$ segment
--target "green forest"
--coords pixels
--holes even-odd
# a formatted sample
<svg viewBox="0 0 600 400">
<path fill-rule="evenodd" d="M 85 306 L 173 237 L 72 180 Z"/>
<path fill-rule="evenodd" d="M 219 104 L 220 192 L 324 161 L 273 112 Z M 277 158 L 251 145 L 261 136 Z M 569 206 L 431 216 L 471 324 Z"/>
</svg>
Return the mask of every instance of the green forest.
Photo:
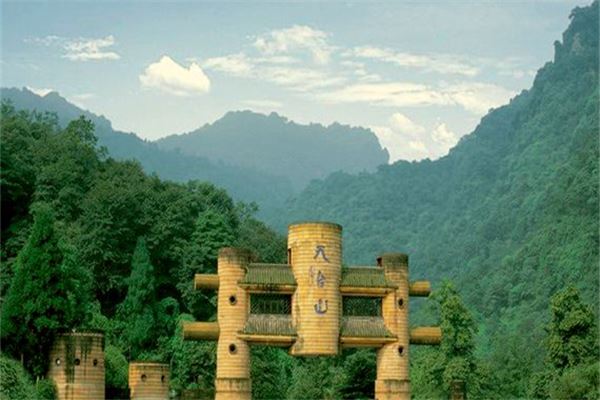
<svg viewBox="0 0 600 400">
<path fill-rule="evenodd" d="M 256 203 L 236 201 L 228 191 L 203 180 L 176 182 L 146 172 L 139 161 L 120 160 L 99 141 L 98 122 L 86 115 L 66 120 L 55 113 L 19 109 L 10 101 L 2 101 L 0 128 L 1 244 L 0 294 L 1 312 L 0 399 L 54 399 L 53 383 L 45 378 L 50 346 L 59 332 L 99 330 L 105 334 L 106 393 L 108 398 L 128 398 L 128 361 L 139 360 L 160 361 L 170 364 L 172 393 L 178 395 L 184 389 L 198 389 L 208 398 L 214 396 L 216 343 L 183 341 L 181 322 L 216 320 L 216 293 L 192 290 L 194 273 L 216 273 L 217 249 L 227 246 L 250 248 L 262 262 L 282 263 L 286 261 L 285 225 L 301 219 L 322 219 L 343 225 L 346 264 L 374 265 L 376 255 L 389 250 L 410 253 L 411 278 L 431 279 L 434 289 L 429 299 L 411 303 L 412 324 L 440 324 L 444 335 L 440 347 L 411 347 L 411 382 L 413 399 L 447 399 L 452 380 L 464 380 L 469 399 L 597 399 L 600 388 L 600 353 L 598 340 L 599 246 L 598 193 L 599 127 L 598 42 L 599 12 L 597 0 L 591 6 L 574 9 L 562 42 L 555 42 L 555 59 L 539 69 L 532 88 L 485 116 L 472 134 L 465 136 L 447 156 L 435 161 L 399 162 L 355 175 L 339 172 L 312 183 L 282 208 L 265 210 L 266 222 L 260 220 Z M 252 347 L 252 390 L 254 399 L 373 399 L 376 363 L 375 350 L 351 349 L 336 357 L 294 358 L 281 348 Z M 256 192 L 270 185 L 268 176 L 249 183 Z M 182 166 L 186 160 L 202 160 L 180 154 Z"/>
</svg>

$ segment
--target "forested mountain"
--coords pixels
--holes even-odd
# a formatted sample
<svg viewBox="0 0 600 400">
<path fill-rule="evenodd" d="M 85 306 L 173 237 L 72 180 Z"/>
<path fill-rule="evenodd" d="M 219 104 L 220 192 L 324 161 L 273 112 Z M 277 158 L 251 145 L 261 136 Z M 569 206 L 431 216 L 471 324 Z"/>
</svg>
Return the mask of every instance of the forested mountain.
<svg viewBox="0 0 600 400">
<path fill-rule="evenodd" d="M 494 110 L 484 117 L 473 133 L 463 138 L 448 155 L 436 161 L 402 162 L 379 167 L 377 173 L 354 176 L 338 172 L 323 180 L 314 182 L 290 203 L 278 221 L 280 228 L 290 221 L 312 219 L 335 221 L 344 226 L 346 261 L 350 263 L 372 263 L 375 255 L 383 251 L 405 251 L 411 255 L 411 276 L 432 278 L 437 285 L 444 278 L 452 279 L 473 311 L 480 328 L 478 352 L 501 363 L 506 397 L 523 397 L 528 373 L 543 364 L 544 355 L 540 345 L 550 297 L 569 283 L 579 287 L 587 303 L 598 304 L 598 228 L 599 87 L 598 78 L 598 5 L 596 1 L 592 6 L 574 9 L 562 42 L 555 42 L 555 58 L 538 71 L 532 88 L 516 96 L 509 104 Z M 510 370 L 521 372 L 509 377 Z"/>
<path fill-rule="evenodd" d="M 171 151 L 159 148 L 155 143 L 143 140 L 132 133 L 127 133 L 114 130 L 109 120 L 103 117 L 81 109 L 70 103 L 56 92 L 52 92 L 42 97 L 35 94 L 28 89 L 2 88 L 1 93 L 2 98 L 10 100 L 17 110 L 33 110 L 55 113 L 58 118 L 59 125 L 64 127 L 72 120 L 82 115 L 94 123 L 99 145 L 106 147 L 110 156 L 120 160 L 138 160 L 147 173 L 156 173 L 160 178 L 181 182 L 192 180 L 208 181 L 226 189 L 235 199 L 248 202 L 255 201 L 263 208 L 268 209 L 281 205 L 292 192 L 292 187 L 288 178 L 273 175 L 247 167 L 237 167 L 227 163 L 211 161 L 205 157 L 187 155 L 177 151 Z"/>
<path fill-rule="evenodd" d="M 340 171 L 351 173 L 366 171 L 372 171 L 381 164 L 387 164 L 389 156 L 386 149 L 382 149 L 374 133 L 364 128 L 355 128 L 335 123 L 326 127 L 319 124 L 299 125 L 273 112 L 268 116 L 248 111 L 228 112 L 224 117 L 211 124 L 207 124 L 199 129 L 189 133 L 169 136 L 157 141 L 159 147 L 167 149 L 177 149 L 186 154 L 203 156 L 215 161 L 258 170 L 274 175 L 280 175 L 289 178 L 296 189 L 302 189 L 313 179 L 326 177 L 329 173 Z"/>
</svg>

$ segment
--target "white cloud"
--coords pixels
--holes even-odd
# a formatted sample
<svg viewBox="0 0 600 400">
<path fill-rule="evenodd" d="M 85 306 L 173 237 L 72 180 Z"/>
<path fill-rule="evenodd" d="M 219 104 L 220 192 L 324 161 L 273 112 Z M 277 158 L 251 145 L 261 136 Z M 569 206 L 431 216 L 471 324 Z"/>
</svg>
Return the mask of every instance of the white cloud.
<svg viewBox="0 0 600 400">
<path fill-rule="evenodd" d="M 156 88 L 177 96 L 187 96 L 207 93 L 210 89 L 210 81 L 198 64 L 193 63 L 187 68 L 183 67 L 168 56 L 163 56 L 159 61 L 149 65 L 139 77 L 142 86 L 149 88 Z"/>
<path fill-rule="evenodd" d="M 390 162 L 392 163 L 399 160 L 418 160 L 429 157 L 430 153 L 426 145 L 422 139 L 414 138 L 408 138 L 400 132 L 395 130 L 388 126 L 370 126 L 370 128 L 376 135 L 382 146 L 387 149 L 390 156 Z"/>
<path fill-rule="evenodd" d="M 286 54 L 295 51 L 308 51 L 316 64 L 327 64 L 330 60 L 330 56 L 334 48 L 327 43 L 328 34 L 322 31 L 303 25 L 295 25 L 289 28 L 271 31 L 270 33 L 257 37 L 253 45 L 262 53 L 267 55 Z"/>
<path fill-rule="evenodd" d="M 91 93 L 82 93 L 78 94 L 75 94 L 67 97 L 68 101 L 83 109 L 87 109 L 86 101 L 96 97 L 95 94 Z"/>
<path fill-rule="evenodd" d="M 403 134 L 413 136 L 417 136 L 425 132 L 425 128 L 422 126 L 416 123 L 403 114 L 399 112 L 392 114 L 390 120 L 390 124 L 394 129 Z"/>
<path fill-rule="evenodd" d="M 321 93 L 317 97 L 326 102 L 335 104 L 340 103 L 367 103 L 371 105 L 398 107 L 432 105 L 446 105 L 450 101 L 441 93 L 434 90 L 426 85 L 407 82 L 394 82 L 390 83 L 378 83 L 352 84 L 343 88 L 325 93 Z"/>
<path fill-rule="evenodd" d="M 112 51 L 106 51 L 105 48 L 112 47 L 115 43 L 114 36 L 110 35 L 104 38 L 92 39 L 78 39 L 66 42 L 63 48 L 68 52 L 62 56 L 70 60 L 79 61 L 102 60 L 116 60 L 120 58 L 120 55 Z"/>
<path fill-rule="evenodd" d="M 377 106 L 396 107 L 436 106 L 459 106 L 476 115 L 482 115 L 491 108 L 506 103 L 515 93 L 509 90 L 493 84 L 471 82 L 448 85 L 433 86 L 408 82 L 389 82 L 383 83 L 352 84 L 339 89 L 318 94 L 317 98 L 325 102 L 333 104 L 350 103 L 364 103 Z"/>
<path fill-rule="evenodd" d="M 57 46 L 63 49 L 65 53 L 60 57 L 75 61 L 87 61 L 110 60 L 115 60 L 120 59 L 120 55 L 114 51 L 107 49 L 117 44 L 113 35 L 109 35 L 103 38 L 67 38 L 54 35 L 50 35 L 42 38 L 37 37 L 33 38 L 25 39 L 25 43 L 32 43 L 49 47 Z"/>
<path fill-rule="evenodd" d="M 447 125 L 444 123 L 440 123 L 435 128 L 432 133 L 432 137 L 433 141 L 434 141 L 442 146 L 447 149 L 455 145 L 458 140 L 457 135 L 448 129 Z"/>
<path fill-rule="evenodd" d="M 43 97 L 50 93 L 54 91 L 53 89 L 49 88 L 36 88 L 28 86 L 26 86 L 26 89 L 41 97 Z"/>
<path fill-rule="evenodd" d="M 398 160 L 420 160 L 426 158 L 434 159 L 445 155 L 457 143 L 459 136 L 450 130 L 446 123 L 438 122 L 432 130 L 427 129 L 400 112 L 396 112 L 389 119 L 389 124 L 385 126 L 372 126 L 370 127 L 376 134 L 382 146 L 386 148 L 390 155 L 390 162 L 394 162 Z"/>
<path fill-rule="evenodd" d="M 475 82 L 467 82 L 444 86 L 440 88 L 441 92 L 445 94 L 449 98 L 452 103 L 462 106 L 466 110 L 476 115 L 483 115 L 491 109 L 506 103 L 517 94 L 515 92 L 494 84 Z"/>
<path fill-rule="evenodd" d="M 472 77 L 480 73 L 480 68 L 473 65 L 464 57 L 453 55 L 442 54 L 422 55 L 404 52 L 399 52 L 392 49 L 369 46 L 362 46 L 343 53 L 347 56 L 353 56 L 359 58 L 373 59 L 394 64 L 401 67 L 421 69 L 426 71 L 444 74 L 454 74 Z"/>
<path fill-rule="evenodd" d="M 315 89 L 327 87 L 345 83 L 347 78 L 340 76 L 334 76 L 320 70 L 306 68 L 288 67 L 279 67 L 267 67 L 260 70 L 259 78 L 298 91 L 306 92 Z"/>
<path fill-rule="evenodd" d="M 276 57 L 260 57 L 252 58 L 243 53 L 239 53 L 218 57 L 210 58 L 201 64 L 204 68 L 229 74 L 229 75 L 241 78 L 249 78 L 272 83 L 295 91 L 304 92 L 333 85 L 345 83 L 346 79 L 341 76 L 335 76 L 331 74 L 326 70 L 315 68 L 310 68 L 294 65 L 292 59 L 284 58 L 283 60 Z"/>
<path fill-rule="evenodd" d="M 211 69 L 237 76 L 245 77 L 250 75 L 254 66 L 251 60 L 243 53 L 238 53 L 219 57 L 209 58 L 202 64 L 204 68 Z"/>
</svg>

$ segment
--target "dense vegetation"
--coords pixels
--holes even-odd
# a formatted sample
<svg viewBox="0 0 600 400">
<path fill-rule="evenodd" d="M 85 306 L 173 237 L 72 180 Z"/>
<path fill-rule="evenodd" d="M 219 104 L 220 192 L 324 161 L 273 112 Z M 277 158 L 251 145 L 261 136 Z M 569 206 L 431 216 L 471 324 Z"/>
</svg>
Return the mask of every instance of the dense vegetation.
<svg viewBox="0 0 600 400">
<path fill-rule="evenodd" d="M 302 189 L 313 179 L 326 177 L 329 173 L 340 171 L 351 173 L 366 171 L 372 171 L 379 165 L 388 163 L 388 151 L 381 148 L 374 133 L 364 128 L 353 128 L 335 123 L 326 127 L 319 124 L 302 125 L 289 121 L 274 112 L 267 116 L 248 111 L 227 113 L 224 117 L 212 124 L 208 124 L 192 132 L 180 135 L 172 135 L 157 141 L 159 147 L 173 150 L 177 149 L 186 154 L 203 156 L 212 160 L 258 170 L 274 175 L 287 177 L 297 190 Z"/>
<path fill-rule="evenodd" d="M 575 9 L 561 43 L 555 42 L 556 58 L 539 70 L 531 89 L 520 94 L 507 105 L 490 112 L 471 135 L 465 136 L 447 156 L 435 161 L 402 162 L 380 167 L 376 173 L 354 176 L 342 173 L 334 174 L 322 181 L 315 181 L 294 200 L 277 222 L 281 228 L 289 220 L 320 219 L 335 221 L 344 225 L 346 262 L 368 264 L 380 251 L 405 251 L 411 255 L 412 276 L 432 279 L 436 283 L 443 279 L 452 279 L 463 295 L 478 327 L 475 353 L 495 368 L 499 387 L 506 397 L 525 397 L 531 373 L 543 369 L 545 357 L 541 344 L 548 316 L 549 300 L 555 292 L 571 284 L 579 288 L 586 303 L 598 305 L 598 230 L 598 133 L 599 88 L 598 83 L 598 2 L 590 6 Z M 425 314 L 416 314 L 414 320 L 426 320 Z"/>
<path fill-rule="evenodd" d="M 106 357 L 108 390 L 127 389 L 127 359 L 153 359 L 171 362 L 174 367 L 173 380 L 176 389 L 193 384 L 215 363 L 211 348 L 202 344 L 184 343 L 176 332 L 179 320 L 197 318 L 208 319 L 215 314 L 212 300 L 192 291 L 191 279 L 196 271 L 215 271 L 217 249 L 228 245 L 251 246 L 262 260 L 276 262 L 285 257 L 284 240 L 254 218 L 255 207 L 234 203 L 226 193 L 210 184 L 191 181 L 185 184 L 162 181 L 157 176 L 146 176 L 137 162 L 120 162 L 106 156 L 105 150 L 98 147 L 91 122 L 81 117 L 62 129 L 54 115 L 16 111 L 9 103 L 2 103 L 1 136 L 2 241 L 1 246 L 2 352 L 22 361 L 32 380 L 44 376 L 48 367 L 47 354 L 55 334 L 73 329 L 105 331 L 107 340 Z M 27 389 L 27 381 L 12 363 L 3 359 L 2 390 L 13 390 L 8 379 L 18 380 L 27 392 L 22 398 L 27 398 L 36 389 Z"/>
</svg>

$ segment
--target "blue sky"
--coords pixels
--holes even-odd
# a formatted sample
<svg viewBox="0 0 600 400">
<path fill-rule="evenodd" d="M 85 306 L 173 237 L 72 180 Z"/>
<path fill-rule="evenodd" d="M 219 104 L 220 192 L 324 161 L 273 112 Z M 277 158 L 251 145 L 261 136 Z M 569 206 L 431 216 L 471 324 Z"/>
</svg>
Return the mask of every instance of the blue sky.
<svg viewBox="0 0 600 400">
<path fill-rule="evenodd" d="M 464 135 L 471 132 L 489 108 L 505 104 L 514 95 L 530 87 L 536 70 L 553 57 L 553 44 L 567 27 L 570 10 L 586 1 L 541 1 L 307 2 L 282 3 L 266 2 L 2 2 L 2 87 L 29 87 L 42 94 L 53 89 L 78 105 L 110 119 L 114 127 L 153 140 L 166 135 L 188 131 L 214 121 L 230 110 L 249 109 L 265 113 L 274 111 L 300 123 L 339 123 L 370 127 L 390 152 L 392 160 L 434 158 L 444 155 Z"/>
</svg>

